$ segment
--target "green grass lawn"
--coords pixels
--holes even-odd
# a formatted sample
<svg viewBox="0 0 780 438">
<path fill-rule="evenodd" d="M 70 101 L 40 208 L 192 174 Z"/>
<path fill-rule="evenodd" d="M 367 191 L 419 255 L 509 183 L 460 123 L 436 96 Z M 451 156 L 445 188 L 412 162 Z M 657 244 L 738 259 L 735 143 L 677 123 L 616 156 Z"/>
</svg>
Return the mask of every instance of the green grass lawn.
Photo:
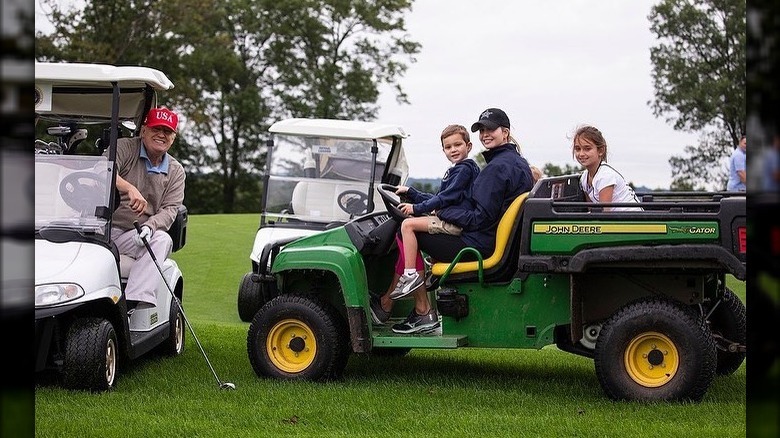
<svg viewBox="0 0 780 438">
<path fill-rule="evenodd" d="M 163 436 L 204 437 L 313 436 L 474 436 L 627 437 L 640 436 L 733 437 L 746 436 L 745 364 L 732 376 L 717 378 L 701 403 L 657 403 L 611 402 L 603 393 L 596 378 L 592 360 L 559 351 L 552 346 L 539 350 L 466 349 L 442 351 L 414 350 L 402 359 L 353 354 L 341 381 L 326 383 L 288 382 L 257 378 L 247 358 L 246 337 L 249 324 L 240 321 L 235 304 L 241 278 L 250 268 L 249 256 L 259 215 L 190 215 L 186 247 L 174 255 L 185 277 L 184 309 L 221 380 L 236 383 L 236 391 L 221 391 L 189 333 L 185 353 L 178 358 L 146 357 L 122 369 L 115 391 L 97 394 L 63 390 L 53 382 L 39 382 L 35 396 L 35 428 L 38 437 L 140 437 Z M 744 300 L 744 283 L 733 281 L 728 285 Z"/>
</svg>

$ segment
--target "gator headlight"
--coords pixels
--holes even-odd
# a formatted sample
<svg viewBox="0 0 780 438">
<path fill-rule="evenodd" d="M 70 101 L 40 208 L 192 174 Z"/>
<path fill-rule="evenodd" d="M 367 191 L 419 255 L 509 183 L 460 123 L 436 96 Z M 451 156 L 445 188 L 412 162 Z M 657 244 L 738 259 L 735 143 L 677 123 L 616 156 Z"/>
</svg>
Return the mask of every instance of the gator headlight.
<svg viewBox="0 0 780 438">
<path fill-rule="evenodd" d="M 67 283 L 63 283 L 61 284 L 49 284 L 37 286 L 35 288 L 35 306 L 38 307 L 65 303 L 76 299 L 83 296 L 85 294 L 83 288 L 77 284 Z"/>
</svg>

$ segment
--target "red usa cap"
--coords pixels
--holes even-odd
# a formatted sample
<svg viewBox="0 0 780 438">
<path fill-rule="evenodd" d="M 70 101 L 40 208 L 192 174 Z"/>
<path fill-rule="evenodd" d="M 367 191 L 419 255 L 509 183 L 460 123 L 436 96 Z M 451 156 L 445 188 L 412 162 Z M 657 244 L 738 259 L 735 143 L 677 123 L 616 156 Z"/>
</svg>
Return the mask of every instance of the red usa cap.
<svg viewBox="0 0 780 438">
<path fill-rule="evenodd" d="M 177 114 L 165 107 L 161 107 L 159 108 L 155 108 L 150 110 L 145 121 L 145 125 L 149 127 L 163 126 L 167 127 L 175 132 L 177 131 L 178 119 Z"/>
</svg>

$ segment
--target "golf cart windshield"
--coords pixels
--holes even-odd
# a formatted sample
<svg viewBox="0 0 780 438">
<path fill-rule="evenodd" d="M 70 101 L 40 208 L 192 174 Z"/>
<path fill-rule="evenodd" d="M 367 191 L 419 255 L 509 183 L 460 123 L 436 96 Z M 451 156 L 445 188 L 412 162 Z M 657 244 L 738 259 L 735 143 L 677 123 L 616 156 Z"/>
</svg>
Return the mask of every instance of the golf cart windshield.
<svg viewBox="0 0 780 438">
<path fill-rule="evenodd" d="M 109 242 L 111 217 L 117 199 L 113 199 L 114 190 L 116 141 L 119 135 L 138 135 L 138 130 L 149 108 L 157 106 L 157 91 L 174 88 L 172 83 L 161 71 L 143 67 L 79 63 L 51 63 L 35 62 L 35 113 L 36 137 L 34 149 L 35 159 L 35 181 L 34 188 L 36 237 L 60 243 L 72 240 Z"/>
<path fill-rule="evenodd" d="M 99 238 L 108 236 L 108 221 L 110 217 L 110 195 L 112 166 L 106 157 L 101 156 L 55 155 L 35 154 L 35 230 L 46 238 L 48 233 L 75 232 L 83 236 L 93 236 Z"/>
<path fill-rule="evenodd" d="M 374 140 L 277 134 L 274 141 L 274 149 L 270 155 L 267 194 L 264 213 L 280 219 L 296 218 L 300 220 L 318 222 L 346 221 L 352 217 L 367 213 L 369 183 L 372 173 L 372 152 Z M 381 182 L 393 144 L 393 138 L 378 138 L 374 181 Z M 383 203 L 375 197 L 374 211 L 385 209 Z"/>
</svg>

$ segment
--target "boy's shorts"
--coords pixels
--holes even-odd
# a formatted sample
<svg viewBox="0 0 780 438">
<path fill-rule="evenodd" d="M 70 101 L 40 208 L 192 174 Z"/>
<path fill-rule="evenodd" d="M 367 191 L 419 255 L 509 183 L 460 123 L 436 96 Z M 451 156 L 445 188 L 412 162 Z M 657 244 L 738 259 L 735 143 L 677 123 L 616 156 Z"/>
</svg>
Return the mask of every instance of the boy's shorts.
<svg viewBox="0 0 780 438">
<path fill-rule="evenodd" d="M 429 216 L 428 231 L 429 234 L 446 234 L 458 236 L 462 233 L 462 228 L 455 225 L 442 220 L 434 215 Z"/>
</svg>

